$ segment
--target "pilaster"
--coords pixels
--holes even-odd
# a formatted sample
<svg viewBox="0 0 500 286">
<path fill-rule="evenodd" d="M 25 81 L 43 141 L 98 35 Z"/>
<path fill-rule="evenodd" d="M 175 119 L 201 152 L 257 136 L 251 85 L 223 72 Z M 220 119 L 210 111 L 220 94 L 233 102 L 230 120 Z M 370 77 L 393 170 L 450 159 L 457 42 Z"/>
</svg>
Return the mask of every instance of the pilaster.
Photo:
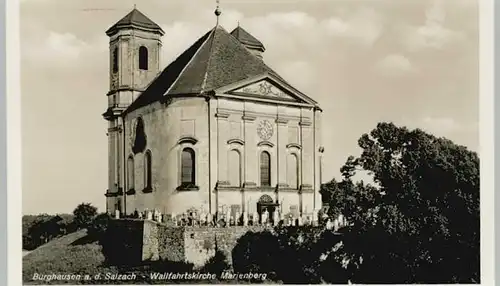
<svg viewBox="0 0 500 286">
<path fill-rule="evenodd" d="M 230 127 L 228 119 L 229 115 L 230 114 L 218 111 L 216 114 L 217 119 L 218 133 L 217 145 L 218 159 L 218 168 L 217 185 L 222 186 L 229 185 L 228 174 L 228 153 L 227 142 L 229 139 L 229 133 Z"/>
<path fill-rule="evenodd" d="M 243 186 L 246 188 L 251 188 L 256 186 L 258 166 L 257 165 L 258 161 L 257 158 L 256 133 L 256 128 L 255 124 L 256 116 L 253 114 L 245 112 L 242 117 L 244 128 L 244 139 L 245 143 L 244 154 L 245 170 L 244 175 Z"/>
<path fill-rule="evenodd" d="M 314 166 L 313 159 L 315 154 L 314 149 L 314 137 L 312 125 L 312 122 L 308 119 L 303 118 L 299 124 L 301 132 L 301 140 L 302 150 L 301 154 L 302 170 L 301 172 L 302 176 L 301 180 L 302 184 L 302 188 L 312 188 L 314 181 Z"/>
<path fill-rule="evenodd" d="M 209 111 L 209 123 L 208 121 L 209 129 L 209 144 L 210 172 L 209 195 L 208 199 L 210 203 L 209 204 L 209 213 L 214 214 L 216 213 L 218 202 L 218 194 L 216 189 L 218 168 L 217 153 L 218 148 L 217 141 L 218 135 L 217 116 L 216 118 L 217 110 L 217 99 L 208 99 Z"/>
<path fill-rule="evenodd" d="M 277 177 L 278 189 L 287 187 L 287 149 L 288 129 L 287 124 L 289 120 L 278 117 L 276 120 L 277 130 L 277 149 L 276 151 L 278 163 L 277 169 L 278 175 Z"/>
<path fill-rule="evenodd" d="M 323 176 L 323 168 L 324 160 L 323 156 L 324 150 L 322 139 L 322 114 L 321 110 L 317 109 L 314 112 L 314 132 L 315 144 L 314 148 L 315 156 L 315 170 L 314 174 L 315 178 L 314 191 L 315 191 L 314 196 L 314 208 L 319 210 L 322 206 L 322 200 L 320 192 L 319 192 L 324 179 Z"/>
</svg>

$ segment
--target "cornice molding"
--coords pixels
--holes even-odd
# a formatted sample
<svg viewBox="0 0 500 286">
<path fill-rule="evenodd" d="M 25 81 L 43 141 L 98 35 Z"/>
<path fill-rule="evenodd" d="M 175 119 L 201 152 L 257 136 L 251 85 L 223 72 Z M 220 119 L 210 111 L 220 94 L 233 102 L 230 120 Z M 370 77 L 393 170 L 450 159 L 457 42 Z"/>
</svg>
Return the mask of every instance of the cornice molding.
<svg viewBox="0 0 500 286">
<path fill-rule="evenodd" d="M 285 125 L 287 124 L 289 120 L 285 118 L 281 117 L 279 117 L 274 121 L 278 124 Z"/>
<path fill-rule="evenodd" d="M 191 136 L 183 136 L 178 140 L 177 144 L 178 143 L 179 145 L 187 143 L 190 144 L 195 145 L 198 141 L 199 140 Z"/>
<path fill-rule="evenodd" d="M 308 184 L 302 184 L 300 187 L 299 192 L 302 193 L 313 193 L 314 191 L 312 185 Z"/>
<path fill-rule="evenodd" d="M 232 139 L 229 139 L 227 142 L 227 144 L 238 144 L 243 146 L 245 144 L 243 140 L 236 138 Z"/>
<path fill-rule="evenodd" d="M 130 88 L 132 87 L 126 86 L 121 86 L 115 89 L 110 90 L 106 95 L 108 96 L 116 93 L 119 92 L 129 91 L 134 92 L 144 92 L 144 89 Z"/>
<path fill-rule="evenodd" d="M 260 147 L 263 146 L 267 146 L 273 148 L 274 146 L 274 144 L 268 141 L 262 141 L 260 142 L 256 145 Z"/>
<path fill-rule="evenodd" d="M 215 115 L 215 117 L 217 117 L 219 119 L 226 119 L 231 115 L 228 113 L 218 111 Z"/>
<path fill-rule="evenodd" d="M 233 114 L 241 115 L 245 112 L 242 110 L 233 109 L 227 108 L 217 108 L 217 112 L 231 114 Z"/>
<path fill-rule="evenodd" d="M 242 116 L 242 120 L 247 121 L 255 121 L 257 117 L 258 116 L 245 114 Z"/>
<path fill-rule="evenodd" d="M 300 150 L 302 149 L 301 145 L 300 145 L 296 143 L 290 143 L 286 145 L 286 148 L 296 148 Z"/>
<path fill-rule="evenodd" d="M 299 123 L 300 126 L 308 127 L 312 125 L 312 122 L 308 120 L 301 120 Z"/>
</svg>

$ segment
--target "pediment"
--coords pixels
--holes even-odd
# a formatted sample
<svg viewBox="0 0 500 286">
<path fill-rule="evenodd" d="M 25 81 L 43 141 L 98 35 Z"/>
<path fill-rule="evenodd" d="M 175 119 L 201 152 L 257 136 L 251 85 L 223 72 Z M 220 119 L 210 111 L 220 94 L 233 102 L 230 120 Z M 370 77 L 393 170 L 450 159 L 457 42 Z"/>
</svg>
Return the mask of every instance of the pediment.
<svg viewBox="0 0 500 286">
<path fill-rule="evenodd" d="M 296 101 L 297 100 L 286 91 L 282 88 L 276 85 L 270 81 L 266 79 L 259 81 L 234 90 L 230 91 L 231 94 L 241 94 L 259 96 L 268 97 L 278 99 L 283 99 L 287 100 Z"/>
<path fill-rule="evenodd" d="M 313 100 L 292 87 L 281 79 L 269 73 L 265 73 L 258 76 L 246 79 L 220 88 L 214 91 L 219 95 L 239 97 L 237 98 L 251 97 L 257 99 L 276 101 L 283 101 L 293 103 L 308 104 L 314 106 L 318 103 Z"/>
</svg>

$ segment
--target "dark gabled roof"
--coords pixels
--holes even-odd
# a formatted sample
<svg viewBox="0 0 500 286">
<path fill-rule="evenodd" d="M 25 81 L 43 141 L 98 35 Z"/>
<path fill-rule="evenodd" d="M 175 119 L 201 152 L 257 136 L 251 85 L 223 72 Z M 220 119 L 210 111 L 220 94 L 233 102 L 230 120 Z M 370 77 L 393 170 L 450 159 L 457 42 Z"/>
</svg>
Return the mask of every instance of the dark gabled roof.
<svg viewBox="0 0 500 286">
<path fill-rule="evenodd" d="M 179 76 L 185 67 L 191 60 L 200 47 L 205 43 L 212 31 L 209 31 L 195 42 L 192 46 L 185 51 L 171 63 L 155 78 L 141 95 L 128 107 L 127 111 L 129 111 L 144 106 L 161 99 L 170 87 Z"/>
<path fill-rule="evenodd" d="M 249 48 L 260 49 L 261 51 L 265 51 L 265 47 L 264 46 L 261 42 L 248 32 L 238 25 L 238 27 L 234 29 L 231 33 L 231 34 L 243 44 Z"/>
<path fill-rule="evenodd" d="M 135 27 L 142 28 L 155 31 L 163 35 L 164 33 L 160 26 L 159 26 L 141 12 L 135 8 L 133 10 L 107 30 L 106 33 L 109 36 L 117 32 L 118 29 L 123 28 Z"/>
<path fill-rule="evenodd" d="M 254 55 L 233 36 L 220 26 L 216 26 L 197 40 L 194 44 L 185 51 L 159 74 L 139 97 L 127 108 L 126 113 L 159 100 L 167 96 L 178 95 L 202 95 L 222 87 L 253 77 L 267 73 L 273 75 L 286 83 L 281 77 L 264 63 L 262 59 Z"/>
</svg>

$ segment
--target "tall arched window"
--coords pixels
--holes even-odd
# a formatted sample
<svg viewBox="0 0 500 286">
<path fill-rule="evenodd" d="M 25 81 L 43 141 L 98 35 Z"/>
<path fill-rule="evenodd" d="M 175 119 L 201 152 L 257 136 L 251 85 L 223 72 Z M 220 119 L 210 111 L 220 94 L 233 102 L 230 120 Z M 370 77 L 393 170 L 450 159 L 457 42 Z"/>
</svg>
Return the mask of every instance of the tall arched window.
<svg viewBox="0 0 500 286">
<path fill-rule="evenodd" d="M 131 155 L 128 159 L 127 166 L 128 174 L 127 178 L 128 184 L 128 190 L 134 190 L 135 188 L 135 171 L 134 160 L 132 156 Z"/>
<path fill-rule="evenodd" d="M 151 153 L 149 150 L 145 153 L 144 162 L 144 176 L 145 180 L 144 185 L 145 183 L 145 189 L 151 189 L 152 187 L 152 158 Z"/>
<path fill-rule="evenodd" d="M 184 148 L 182 152 L 181 165 L 181 182 L 183 185 L 188 184 L 195 184 L 195 153 L 193 149 L 189 148 Z"/>
<path fill-rule="evenodd" d="M 141 46 L 139 49 L 139 69 L 144 70 L 148 70 L 148 50 L 145 46 Z"/>
<path fill-rule="evenodd" d="M 118 47 L 115 47 L 113 52 L 112 59 L 112 69 L 113 73 L 119 72 L 118 71 Z"/>
<path fill-rule="evenodd" d="M 135 154 L 143 152 L 146 148 L 147 142 L 147 137 L 145 131 L 144 122 L 143 120 L 140 116 L 137 120 L 135 127 L 135 136 L 132 148 L 132 150 Z"/>
<path fill-rule="evenodd" d="M 229 152 L 228 161 L 229 181 L 231 186 L 235 186 L 240 187 L 241 185 L 241 156 L 239 151 L 234 149 Z"/>
<path fill-rule="evenodd" d="M 296 154 L 288 154 L 287 159 L 287 183 L 291 188 L 298 189 L 299 185 L 299 176 L 298 159 Z"/>
<path fill-rule="evenodd" d="M 263 151 L 260 156 L 260 180 L 261 186 L 270 186 L 271 184 L 271 164 L 270 155 L 267 151 Z"/>
</svg>

